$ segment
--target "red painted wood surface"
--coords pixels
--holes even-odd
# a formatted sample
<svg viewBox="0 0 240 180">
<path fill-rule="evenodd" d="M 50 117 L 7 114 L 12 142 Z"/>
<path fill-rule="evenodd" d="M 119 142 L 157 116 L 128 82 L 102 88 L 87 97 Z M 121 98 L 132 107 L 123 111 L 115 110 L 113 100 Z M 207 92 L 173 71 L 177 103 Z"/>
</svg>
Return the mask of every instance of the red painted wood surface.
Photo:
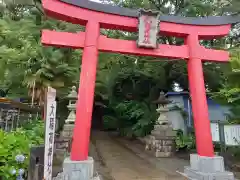
<svg viewBox="0 0 240 180">
<path fill-rule="evenodd" d="M 106 36 L 100 36 L 99 41 L 98 50 L 105 52 L 121 53 L 133 55 L 145 56 L 162 57 L 166 58 L 189 59 L 188 45 L 176 46 L 172 45 L 160 44 L 158 49 L 152 49 L 154 50 L 146 49 L 142 49 L 137 47 L 135 41 L 124 40 L 107 38 Z M 68 47 L 76 49 L 83 48 L 84 46 L 84 38 L 85 34 L 84 32 L 76 33 L 61 32 L 45 30 L 42 33 L 42 44 L 47 46 Z M 227 62 L 229 58 L 229 53 L 225 51 L 219 50 L 206 49 L 206 48 L 202 46 L 198 46 L 195 56 L 203 60 L 210 61 Z"/>
<path fill-rule="evenodd" d="M 107 14 L 100 12 L 93 11 L 66 4 L 57 0 L 42 0 L 43 7 L 45 11 L 49 16 L 54 17 L 61 20 L 77 24 L 85 25 L 89 21 L 95 21 L 100 23 L 101 28 L 112 29 L 122 30 L 132 32 L 137 32 L 138 23 L 138 19 L 110 14 Z M 172 23 L 166 22 L 160 22 L 160 34 L 172 36 L 185 37 L 195 31 L 202 39 L 211 39 L 214 37 L 222 37 L 228 34 L 231 27 L 231 25 L 213 26 L 198 26 L 179 24 Z"/>
<path fill-rule="evenodd" d="M 203 156 L 207 156 L 209 157 L 214 156 L 214 152 L 211 133 L 210 122 L 209 118 L 207 101 L 206 96 L 206 92 L 205 88 L 203 71 L 202 62 L 200 58 L 198 58 L 198 48 L 199 50 L 198 36 L 195 34 L 193 34 L 188 36 L 186 40 L 186 44 L 188 45 L 189 49 L 189 55 L 190 57 L 187 63 L 188 71 L 189 86 L 191 99 L 193 116 L 194 120 L 194 126 L 196 139 L 197 151 L 199 155 Z"/>
<path fill-rule="evenodd" d="M 135 18 L 126 17 L 89 10 L 66 4 L 57 0 L 42 0 L 44 9 L 48 15 L 56 18 L 62 20 L 77 24 L 86 25 L 86 32 L 74 33 L 43 31 L 42 36 L 42 43 L 46 45 L 75 48 L 84 48 L 82 60 L 82 64 L 76 116 L 71 155 L 71 159 L 77 161 L 86 160 L 88 156 L 89 139 L 91 122 L 96 70 L 97 66 L 98 50 L 108 52 L 112 52 L 148 56 L 182 59 L 186 59 L 188 64 L 188 73 L 194 120 L 194 125 L 196 134 L 197 150 L 198 154 L 202 156 L 213 156 L 213 146 L 211 136 L 210 126 L 204 81 L 202 65 L 202 60 L 225 62 L 229 60 L 229 54 L 223 51 L 207 49 L 199 45 L 199 39 L 212 39 L 218 37 L 223 37 L 229 33 L 231 25 L 213 26 L 197 26 L 164 22 L 160 22 L 160 35 L 175 36 L 185 38 L 185 45 L 177 46 L 160 44 L 158 49 L 151 50 L 147 49 L 141 49 L 136 46 L 136 42 L 124 40 L 108 38 L 99 34 L 100 28 L 123 30 L 131 32 L 137 32 L 138 20 Z"/>
<path fill-rule="evenodd" d="M 94 94 L 96 75 L 98 56 L 98 40 L 100 33 L 99 23 L 93 22 L 88 22 L 86 26 L 86 33 L 82 58 L 82 63 L 81 70 L 79 87 L 78 92 L 78 99 L 76 109 L 77 109 L 76 113 L 76 117 L 74 130 L 73 135 L 73 139 L 71 151 L 71 160 L 79 161 L 82 160 L 86 160 L 88 156 L 89 142 L 90 135 L 91 123 L 93 104 Z"/>
</svg>

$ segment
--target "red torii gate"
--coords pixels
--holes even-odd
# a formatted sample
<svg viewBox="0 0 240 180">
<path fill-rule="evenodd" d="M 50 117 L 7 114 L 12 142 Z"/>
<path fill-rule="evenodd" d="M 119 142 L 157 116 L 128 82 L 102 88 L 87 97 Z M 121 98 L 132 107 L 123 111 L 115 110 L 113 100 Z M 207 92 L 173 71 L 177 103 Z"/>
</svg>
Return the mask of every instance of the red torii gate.
<svg viewBox="0 0 240 180">
<path fill-rule="evenodd" d="M 203 61 L 227 62 L 229 58 L 228 52 L 217 50 L 207 49 L 199 44 L 199 39 L 211 39 L 226 36 L 229 32 L 233 23 L 240 21 L 240 17 L 231 17 L 227 16 L 223 17 L 191 18 L 187 18 L 172 16 L 161 16 L 160 33 L 162 35 L 172 36 L 184 38 L 186 45 L 179 46 L 160 44 L 158 48 L 154 49 L 144 49 L 138 48 L 135 41 L 113 39 L 100 35 L 100 28 L 123 30 L 131 32 L 137 32 L 138 24 L 138 12 L 134 10 L 102 4 L 84 0 L 42 0 L 43 8 L 48 15 L 54 18 L 86 26 L 85 32 L 73 33 L 43 30 L 42 35 L 42 42 L 44 45 L 61 47 L 79 48 L 83 48 L 82 64 L 78 97 L 75 126 L 73 134 L 73 138 L 71 154 L 71 160 L 76 161 L 86 160 L 88 156 L 89 142 L 94 93 L 98 55 L 98 51 L 119 53 L 135 55 L 183 59 L 187 60 L 189 84 L 192 101 L 192 106 L 197 147 L 197 151 L 200 156 L 213 157 L 214 153 L 208 112 L 202 64 Z"/>
</svg>

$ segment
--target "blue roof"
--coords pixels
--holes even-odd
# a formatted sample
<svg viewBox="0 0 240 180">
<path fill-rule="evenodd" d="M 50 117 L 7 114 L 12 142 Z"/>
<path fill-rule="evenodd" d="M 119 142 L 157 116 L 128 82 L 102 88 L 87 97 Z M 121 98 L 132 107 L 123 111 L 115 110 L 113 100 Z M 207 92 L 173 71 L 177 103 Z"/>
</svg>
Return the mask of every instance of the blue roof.
<svg viewBox="0 0 240 180">
<path fill-rule="evenodd" d="M 167 95 L 168 96 L 171 95 L 169 96 L 180 95 L 186 95 L 190 94 L 186 91 L 182 91 L 180 92 L 167 92 L 166 96 Z"/>
<path fill-rule="evenodd" d="M 182 92 L 168 92 L 167 91 L 166 96 L 187 96 L 185 95 L 189 96 L 189 92 L 185 91 L 180 91 Z M 209 97 L 208 93 L 206 93 L 208 102 L 210 103 L 214 103 L 217 104 L 213 101 L 215 100 L 213 100 Z"/>
</svg>

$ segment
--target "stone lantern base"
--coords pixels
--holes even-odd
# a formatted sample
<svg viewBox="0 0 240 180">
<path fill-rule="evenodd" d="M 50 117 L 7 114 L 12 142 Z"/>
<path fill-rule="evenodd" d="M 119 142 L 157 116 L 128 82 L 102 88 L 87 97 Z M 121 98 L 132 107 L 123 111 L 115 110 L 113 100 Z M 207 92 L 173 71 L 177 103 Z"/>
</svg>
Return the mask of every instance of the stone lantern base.
<svg viewBox="0 0 240 180">
<path fill-rule="evenodd" d="M 61 133 L 61 138 L 65 140 L 71 140 L 73 135 L 74 124 L 65 124 Z"/>
<path fill-rule="evenodd" d="M 64 157 L 69 154 L 71 146 L 73 130 L 74 126 L 74 124 L 65 124 L 62 131 L 61 130 L 60 137 L 59 136 L 56 142 L 55 151 L 56 158 L 60 161 L 63 161 Z"/>
<path fill-rule="evenodd" d="M 155 125 L 153 130 L 150 136 L 147 137 L 145 149 L 154 152 L 156 158 L 157 157 L 171 157 L 175 149 L 175 139 L 176 133 L 172 128 L 170 125 Z"/>
</svg>

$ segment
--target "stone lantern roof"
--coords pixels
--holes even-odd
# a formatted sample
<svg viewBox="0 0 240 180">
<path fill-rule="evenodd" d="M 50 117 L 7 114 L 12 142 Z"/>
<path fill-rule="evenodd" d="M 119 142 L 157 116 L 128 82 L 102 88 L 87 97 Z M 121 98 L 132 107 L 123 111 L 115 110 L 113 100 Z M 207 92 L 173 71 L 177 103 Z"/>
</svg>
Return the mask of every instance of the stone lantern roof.
<svg viewBox="0 0 240 180">
<path fill-rule="evenodd" d="M 70 100 L 76 100 L 78 97 L 78 95 L 76 90 L 76 86 L 72 86 L 71 91 L 66 98 Z"/>
</svg>

